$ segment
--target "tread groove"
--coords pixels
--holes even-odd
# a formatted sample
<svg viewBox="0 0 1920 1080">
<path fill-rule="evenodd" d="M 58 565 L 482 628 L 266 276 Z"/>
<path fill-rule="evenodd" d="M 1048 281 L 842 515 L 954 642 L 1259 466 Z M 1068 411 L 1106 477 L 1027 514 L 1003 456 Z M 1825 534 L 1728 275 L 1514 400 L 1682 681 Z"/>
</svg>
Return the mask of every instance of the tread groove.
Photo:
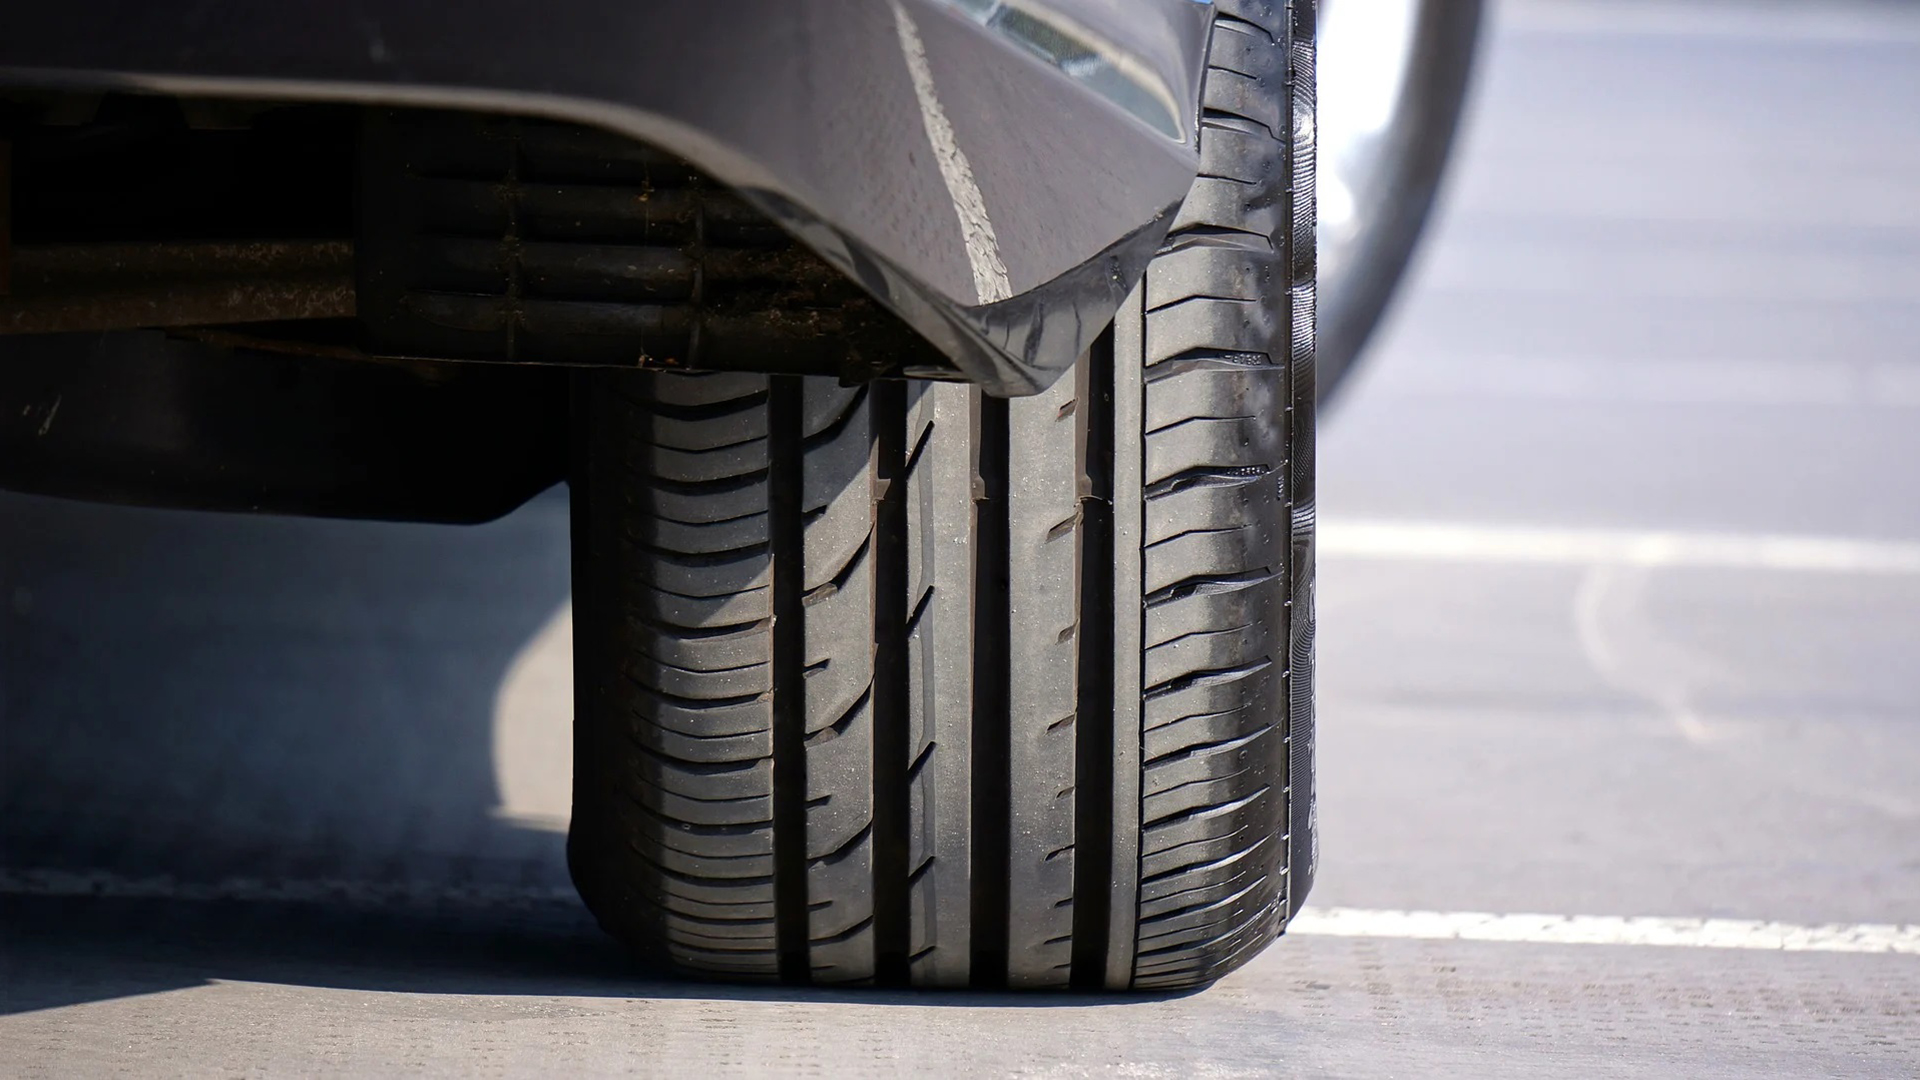
<svg viewBox="0 0 1920 1080">
<path fill-rule="evenodd" d="M 1239 573 L 1195 575 L 1156 589 L 1145 599 L 1146 607 L 1152 608 L 1176 602 L 1194 595 L 1209 595 L 1240 590 L 1275 581 L 1281 576 L 1268 567 L 1260 568 Z"/>
<path fill-rule="evenodd" d="M 975 456 L 975 542 L 972 550 L 976 616 L 973 627 L 973 713 L 971 963 L 974 986 L 1005 987 L 1008 978 L 1011 766 L 1010 693 L 1010 603 L 1009 586 L 1010 528 L 1008 503 L 1010 436 L 1007 402 L 984 395 L 976 388 L 971 393 Z"/>
<path fill-rule="evenodd" d="M 1214 685 L 1242 680 L 1270 667 L 1272 662 L 1264 657 L 1256 661 L 1229 667 L 1194 671 L 1148 687 L 1144 696 L 1149 700 L 1170 695 L 1195 686 Z"/>
<path fill-rule="evenodd" d="M 1073 719 L 1076 727 L 1074 865 L 1073 937 L 1070 985 L 1084 990 L 1106 986 L 1111 918 L 1110 883 L 1113 877 L 1115 692 L 1112 656 L 1115 645 L 1115 599 L 1114 458 L 1116 450 L 1114 396 L 1114 335 L 1111 329 L 1100 336 L 1075 375 L 1081 381 L 1075 398 L 1088 404 L 1076 411 L 1081 423 L 1080 584 L 1077 643 L 1078 693 Z"/>
<path fill-rule="evenodd" d="M 874 506 L 875 597 L 873 606 L 874 678 L 873 688 L 874 882 L 875 979 L 883 985 L 906 985 L 910 975 L 911 925 L 909 886 L 911 797 L 909 782 L 919 763 L 908 769 L 910 688 L 907 643 L 910 620 L 906 607 L 909 587 L 906 464 L 906 387 L 897 380 L 877 382 L 871 390 Z"/>
<path fill-rule="evenodd" d="M 1224 487 L 1243 486 L 1254 483 L 1273 472 L 1274 468 L 1271 464 L 1262 463 L 1240 466 L 1226 466 L 1212 465 L 1192 467 L 1147 484 L 1145 499 L 1152 501 L 1197 487 Z"/>
<path fill-rule="evenodd" d="M 771 448 L 769 490 L 773 596 L 772 667 L 774 878 L 778 972 L 782 981 L 793 983 L 809 981 L 806 826 L 804 539 L 801 511 L 803 398 L 798 376 L 774 377 L 769 398 L 768 423 Z"/>
</svg>

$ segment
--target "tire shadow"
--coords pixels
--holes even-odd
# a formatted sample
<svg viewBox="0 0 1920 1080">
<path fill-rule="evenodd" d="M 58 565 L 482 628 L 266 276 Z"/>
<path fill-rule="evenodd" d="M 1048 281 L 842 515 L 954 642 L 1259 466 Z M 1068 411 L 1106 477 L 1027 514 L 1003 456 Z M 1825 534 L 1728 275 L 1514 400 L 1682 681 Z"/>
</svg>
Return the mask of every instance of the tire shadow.
<svg viewBox="0 0 1920 1080">
<path fill-rule="evenodd" d="M 126 910 L 125 904 L 21 895 L 20 875 L 51 872 L 167 882 L 345 880 L 446 888 L 505 884 L 565 890 L 564 833 L 503 818 L 494 746 L 503 676 L 568 597 L 567 499 L 561 488 L 495 523 L 471 528 L 201 514 L 98 506 L 13 495 L 0 496 L 0 857 L 16 912 L 0 929 L 5 955 L 55 940 L 80 949 L 92 932 L 124 937 L 87 905 Z M 251 947 L 284 956 L 295 943 L 240 933 L 208 954 L 237 962 Z M 17 973 L 6 980 L 5 1009 L 47 1007 Z M 564 691 L 541 714 L 565 748 L 570 710 Z M 136 956 L 166 943 L 122 941 Z M 565 787 L 546 799 L 565 813 Z"/>
<path fill-rule="evenodd" d="M 234 980 L 406 993 L 861 1001 L 868 1004 L 1070 1006 L 1140 997 L 927 993 L 707 985 L 638 966 L 573 899 L 563 857 L 571 683 L 560 616 L 568 602 L 568 507 L 563 488 L 488 526 L 450 527 L 158 512 L 0 494 L 0 971 L 0 1015 Z M 403 902 L 189 898 L 200 888 L 239 881 L 267 894 L 284 884 L 359 883 Z M 135 883 L 141 896 L 86 895 L 88 881 Z M 541 814 L 502 812 L 532 802 Z"/>
<path fill-rule="evenodd" d="M 928 1007 L 1067 1007 L 1169 1000 L 1193 994 L 1037 994 L 735 985 L 699 982 L 635 962 L 606 936 L 578 904 L 541 904 L 473 910 L 359 910 L 321 905 L 13 896 L 0 899 L 0 964 L 9 974 L 0 991 L 0 1016 L 191 987 L 219 980 L 404 994 L 847 1003 Z"/>
</svg>

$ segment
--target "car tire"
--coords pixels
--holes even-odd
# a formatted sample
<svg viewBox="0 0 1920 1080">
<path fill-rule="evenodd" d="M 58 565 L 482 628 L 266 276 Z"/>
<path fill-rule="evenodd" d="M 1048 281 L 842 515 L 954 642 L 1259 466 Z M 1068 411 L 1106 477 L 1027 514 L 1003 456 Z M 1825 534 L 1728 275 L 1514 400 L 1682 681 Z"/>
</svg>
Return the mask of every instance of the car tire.
<svg viewBox="0 0 1920 1080">
<path fill-rule="evenodd" d="M 1140 989 L 1202 986 L 1241 965 L 1277 936 L 1307 893 L 1313 870 L 1313 4 L 1219 0 L 1204 93 L 1202 171 L 1145 278 L 1102 341 L 1047 393 L 1007 401 L 963 385 L 880 381 L 854 387 L 801 376 L 595 372 L 576 377 L 573 485 L 577 702 L 575 797 L 568 858 L 583 899 L 605 928 L 647 957 L 698 976 L 823 984 Z"/>
</svg>

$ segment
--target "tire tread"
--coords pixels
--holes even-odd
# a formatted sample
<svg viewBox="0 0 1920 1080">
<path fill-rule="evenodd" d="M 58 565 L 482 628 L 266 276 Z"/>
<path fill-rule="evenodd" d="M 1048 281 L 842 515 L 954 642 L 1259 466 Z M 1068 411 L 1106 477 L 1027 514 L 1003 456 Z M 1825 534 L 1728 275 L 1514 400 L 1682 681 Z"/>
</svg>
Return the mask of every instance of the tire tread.
<svg viewBox="0 0 1920 1080">
<path fill-rule="evenodd" d="M 950 384 L 839 384 L 785 375 L 602 373 L 580 376 L 575 526 L 581 699 L 571 860 L 584 897 L 607 928 L 661 961 L 707 975 L 829 984 L 1174 988 L 1207 983 L 1244 962 L 1281 931 L 1310 883 L 1312 855 L 1312 2 L 1218 0 L 1200 127 L 1200 174 L 1144 280 L 1094 354 L 1043 394 L 1003 403 Z"/>
</svg>

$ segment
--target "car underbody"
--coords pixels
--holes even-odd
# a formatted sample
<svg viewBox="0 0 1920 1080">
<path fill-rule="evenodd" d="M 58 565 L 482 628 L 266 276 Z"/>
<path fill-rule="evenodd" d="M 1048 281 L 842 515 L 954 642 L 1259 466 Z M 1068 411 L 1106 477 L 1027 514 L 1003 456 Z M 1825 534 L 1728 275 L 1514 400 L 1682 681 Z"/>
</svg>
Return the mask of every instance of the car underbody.
<svg viewBox="0 0 1920 1080">
<path fill-rule="evenodd" d="M 1042 390 L 1088 348 L 1141 273 L 1195 174 L 1198 83 L 1210 16 L 1190 0 L 757 2 L 718 21 L 694 4 L 469 5 L 451 22 L 442 6 L 411 0 L 220 9 L 114 0 L 14 7 L 0 17 L 0 417 L 0 487 L 123 502 L 332 515 L 480 521 L 562 478 L 567 368 L 589 366 L 965 380 L 1009 396 Z"/>
</svg>

